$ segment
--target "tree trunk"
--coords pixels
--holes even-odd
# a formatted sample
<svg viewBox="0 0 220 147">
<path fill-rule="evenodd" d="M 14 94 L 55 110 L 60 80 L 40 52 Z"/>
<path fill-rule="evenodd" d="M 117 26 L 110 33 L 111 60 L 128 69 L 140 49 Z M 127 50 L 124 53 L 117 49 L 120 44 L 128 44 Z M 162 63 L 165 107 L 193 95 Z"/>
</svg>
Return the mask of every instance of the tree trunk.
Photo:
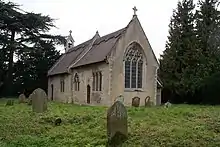
<svg viewBox="0 0 220 147">
<path fill-rule="evenodd" d="M 11 33 L 11 37 L 10 41 L 11 41 L 9 48 L 9 57 L 8 70 L 7 81 L 6 86 L 7 84 L 6 89 L 6 94 L 7 96 L 11 96 L 13 95 L 12 91 L 13 87 L 12 89 L 13 83 L 13 58 L 15 47 L 14 41 L 15 39 L 15 31 L 12 30 Z"/>
</svg>

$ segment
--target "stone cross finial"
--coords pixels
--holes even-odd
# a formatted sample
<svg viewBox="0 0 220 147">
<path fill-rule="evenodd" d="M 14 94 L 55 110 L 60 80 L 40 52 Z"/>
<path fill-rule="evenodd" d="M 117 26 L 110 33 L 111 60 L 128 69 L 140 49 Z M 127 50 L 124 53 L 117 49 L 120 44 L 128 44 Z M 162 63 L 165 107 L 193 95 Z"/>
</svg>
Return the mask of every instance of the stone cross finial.
<svg viewBox="0 0 220 147">
<path fill-rule="evenodd" d="M 70 30 L 69 32 L 71 35 L 72 31 L 72 30 Z"/>
<path fill-rule="evenodd" d="M 136 11 L 138 10 L 135 5 L 134 8 L 132 8 L 134 12 L 134 15 L 136 15 Z"/>
</svg>

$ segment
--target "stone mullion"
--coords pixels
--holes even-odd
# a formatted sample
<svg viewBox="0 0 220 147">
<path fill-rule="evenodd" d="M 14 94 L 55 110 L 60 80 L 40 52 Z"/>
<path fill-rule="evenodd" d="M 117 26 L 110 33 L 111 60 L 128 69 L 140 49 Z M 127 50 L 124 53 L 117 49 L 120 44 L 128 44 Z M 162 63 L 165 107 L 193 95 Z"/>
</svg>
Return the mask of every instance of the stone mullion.
<svg viewBox="0 0 220 147">
<path fill-rule="evenodd" d="M 131 58 L 130 65 L 130 74 L 129 72 L 130 76 L 130 83 L 129 88 L 132 88 L 132 60 Z"/>
</svg>

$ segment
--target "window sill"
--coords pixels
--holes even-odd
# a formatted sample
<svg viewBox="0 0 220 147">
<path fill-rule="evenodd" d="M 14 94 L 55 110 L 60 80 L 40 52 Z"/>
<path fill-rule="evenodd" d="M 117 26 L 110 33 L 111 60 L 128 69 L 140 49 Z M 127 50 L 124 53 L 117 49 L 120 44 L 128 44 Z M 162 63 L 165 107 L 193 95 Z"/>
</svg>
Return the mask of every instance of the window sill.
<svg viewBox="0 0 220 147">
<path fill-rule="evenodd" d="M 123 91 L 128 92 L 144 92 L 144 90 L 142 89 L 126 89 Z"/>
</svg>

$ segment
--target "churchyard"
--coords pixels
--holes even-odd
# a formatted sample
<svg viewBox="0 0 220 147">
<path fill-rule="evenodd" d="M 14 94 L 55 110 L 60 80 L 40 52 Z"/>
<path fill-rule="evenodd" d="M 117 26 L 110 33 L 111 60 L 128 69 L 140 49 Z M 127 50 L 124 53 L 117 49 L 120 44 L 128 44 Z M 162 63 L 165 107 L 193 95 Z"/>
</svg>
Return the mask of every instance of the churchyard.
<svg viewBox="0 0 220 147">
<path fill-rule="evenodd" d="M 41 105 L 45 107 L 36 107 L 34 103 L 41 103 L 37 100 L 34 100 L 24 103 L 23 95 L 19 100 L 15 98 L 8 102 L 8 99 L 0 99 L 0 147 L 12 147 L 25 146 L 29 147 L 36 146 L 51 147 L 70 146 L 89 147 L 93 146 L 97 147 L 106 146 L 108 139 L 107 130 L 114 130 L 114 126 L 119 125 L 122 132 L 128 136 L 121 146 L 137 147 L 168 146 L 198 146 L 202 147 L 215 146 L 220 146 L 220 106 L 207 106 L 185 105 L 172 105 L 167 108 L 163 106 L 147 107 L 125 107 L 119 101 L 116 107 L 112 108 L 110 111 L 108 107 L 94 106 L 81 106 L 73 104 L 67 104 L 55 102 L 43 102 Z M 121 120 L 111 119 L 111 116 L 107 118 L 107 113 L 114 114 L 122 118 Z M 42 98 L 45 94 L 41 91 L 40 91 Z M 117 111 L 124 111 L 122 113 Z"/>
</svg>

